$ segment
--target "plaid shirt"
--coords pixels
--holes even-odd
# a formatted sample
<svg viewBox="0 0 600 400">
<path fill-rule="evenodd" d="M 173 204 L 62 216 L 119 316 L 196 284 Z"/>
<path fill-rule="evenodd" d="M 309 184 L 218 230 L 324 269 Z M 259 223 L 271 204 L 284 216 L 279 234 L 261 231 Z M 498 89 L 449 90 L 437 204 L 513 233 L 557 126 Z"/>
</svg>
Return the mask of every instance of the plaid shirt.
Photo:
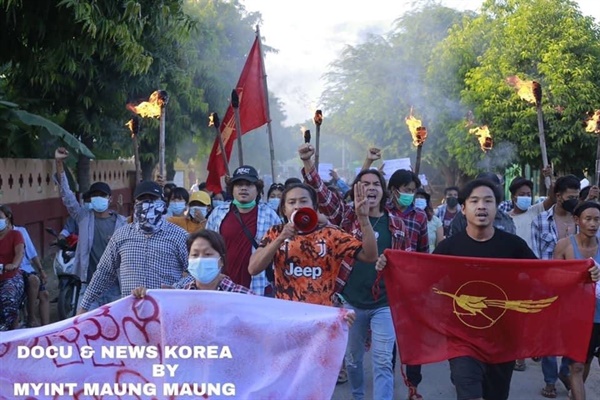
<svg viewBox="0 0 600 400">
<path fill-rule="evenodd" d="M 160 289 L 162 285 L 172 285 L 181 279 L 188 266 L 188 254 L 186 243 L 188 234 L 183 229 L 165 221 L 160 229 L 152 235 L 148 235 L 138 229 L 136 224 L 127 225 L 115 230 L 99 262 L 96 270 L 81 302 L 81 307 L 87 310 L 108 289 L 120 280 L 121 293 L 122 297 L 128 296 L 136 287 L 143 286 L 149 289 Z"/>
<path fill-rule="evenodd" d="M 509 212 L 513 210 L 514 206 L 513 202 L 510 200 L 504 200 L 499 204 L 498 209 L 504 212 Z"/>
<path fill-rule="evenodd" d="M 330 223 L 340 226 L 345 231 L 362 240 L 362 232 L 353 205 L 348 205 L 339 199 L 339 197 L 329 190 L 318 174 L 315 168 L 307 173 L 303 168 L 302 172 L 305 182 L 316 189 L 318 197 L 319 211 L 328 217 Z M 410 243 L 408 239 L 408 232 L 405 224 L 403 221 L 400 211 L 386 204 L 385 210 L 389 217 L 389 228 L 392 235 L 392 249 L 403 250 L 410 250 Z M 340 293 L 345 285 L 353 267 L 354 259 L 343 259 L 340 270 L 336 281 L 334 293 Z"/>
<path fill-rule="evenodd" d="M 435 216 L 437 216 L 443 223 L 446 214 L 447 208 L 447 204 L 441 204 L 435 211 Z M 457 213 L 461 211 L 462 209 L 461 205 L 457 205 L 456 207 L 456 211 Z"/>
<path fill-rule="evenodd" d="M 241 285 L 235 284 L 228 276 L 224 276 L 223 278 L 217 286 L 215 290 L 220 291 L 233 292 L 247 294 L 255 294 L 251 290 Z M 186 284 L 183 288 L 186 290 L 198 290 L 196 285 L 196 281 L 192 276 L 192 280 Z"/>
<path fill-rule="evenodd" d="M 281 219 L 271 208 L 267 203 L 257 203 L 258 211 L 255 241 L 259 243 L 271 226 L 277 225 L 282 223 Z M 212 211 L 209 217 L 206 225 L 206 229 L 215 231 L 220 233 L 221 224 L 229 212 L 232 202 L 215 207 Z M 255 293 L 264 296 L 265 288 L 269 285 L 264 271 L 259 274 L 252 277 L 250 286 L 250 290 Z M 240 230 L 240 236 L 245 234 Z M 252 247 L 253 254 L 256 249 Z"/>
<path fill-rule="evenodd" d="M 544 259 L 548 260 L 553 259 L 553 252 L 557 242 L 558 242 L 558 235 L 554 221 L 554 204 L 550 209 L 538 215 L 533 221 L 531 225 L 531 239 L 532 249 L 535 255 L 540 259 Z"/>
</svg>

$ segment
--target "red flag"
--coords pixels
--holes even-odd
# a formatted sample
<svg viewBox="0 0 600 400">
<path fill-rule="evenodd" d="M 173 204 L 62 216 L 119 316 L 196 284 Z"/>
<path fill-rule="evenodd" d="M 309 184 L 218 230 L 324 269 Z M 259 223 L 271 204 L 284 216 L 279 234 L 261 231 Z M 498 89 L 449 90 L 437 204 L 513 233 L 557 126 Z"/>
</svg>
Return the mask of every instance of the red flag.
<svg viewBox="0 0 600 400">
<path fill-rule="evenodd" d="M 396 250 L 384 250 L 388 260 L 384 275 L 402 362 L 409 365 L 418 365 L 437 362 L 460 356 L 470 356 L 483 362 L 497 363 L 537 356 L 563 355 L 578 361 L 585 360 L 592 328 L 595 305 L 595 289 L 587 270 L 593 263 L 589 260 L 555 261 L 529 260 L 489 259 L 434 255 Z"/>
<path fill-rule="evenodd" d="M 242 135 L 267 123 L 268 119 L 266 105 L 266 98 L 262 62 L 262 56 L 260 52 L 259 38 L 257 35 L 237 84 L 236 88 L 240 101 L 239 110 Z M 209 158 L 207 168 L 209 172 L 207 180 L 207 189 L 215 193 L 222 192 L 220 178 L 226 174 L 226 169 L 222 157 L 218 139 L 215 139 Z M 229 161 L 233 145 L 237 138 L 233 108 L 230 104 L 222 121 L 220 129 L 228 161 Z"/>
</svg>

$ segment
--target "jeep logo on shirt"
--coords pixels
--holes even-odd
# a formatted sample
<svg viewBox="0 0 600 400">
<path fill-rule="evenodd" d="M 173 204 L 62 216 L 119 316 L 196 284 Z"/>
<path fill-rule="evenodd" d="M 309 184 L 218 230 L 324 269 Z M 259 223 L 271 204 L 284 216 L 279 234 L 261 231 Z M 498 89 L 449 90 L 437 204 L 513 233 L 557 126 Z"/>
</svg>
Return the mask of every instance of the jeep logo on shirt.
<svg viewBox="0 0 600 400">
<path fill-rule="evenodd" d="M 288 270 L 285 270 L 285 274 L 289 276 L 298 277 L 308 277 L 314 280 L 318 278 L 322 275 L 322 267 L 307 267 L 295 266 L 294 263 L 290 263 Z"/>
</svg>

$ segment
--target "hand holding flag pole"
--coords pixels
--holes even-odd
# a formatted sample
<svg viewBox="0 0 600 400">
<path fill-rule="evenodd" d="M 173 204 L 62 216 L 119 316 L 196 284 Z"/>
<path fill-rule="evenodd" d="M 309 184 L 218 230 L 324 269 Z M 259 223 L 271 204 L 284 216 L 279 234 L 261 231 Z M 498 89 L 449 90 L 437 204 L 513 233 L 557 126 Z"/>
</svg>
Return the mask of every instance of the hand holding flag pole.
<svg viewBox="0 0 600 400">
<path fill-rule="evenodd" d="M 216 133 L 216 137 L 218 141 L 219 145 L 226 171 L 228 176 L 230 176 L 230 172 L 226 153 L 220 130 L 220 121 L 217 113 L 215 112 L 210 114 L 209 119 L 209 127 L 214 126 Z"/>
</svg>

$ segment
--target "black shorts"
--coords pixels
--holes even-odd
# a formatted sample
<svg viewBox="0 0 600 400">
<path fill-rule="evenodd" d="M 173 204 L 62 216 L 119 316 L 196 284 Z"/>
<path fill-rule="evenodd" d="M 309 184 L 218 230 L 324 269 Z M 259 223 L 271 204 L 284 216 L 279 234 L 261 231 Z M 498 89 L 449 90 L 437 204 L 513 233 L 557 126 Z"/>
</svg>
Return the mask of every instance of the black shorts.
<svg viewBox="0 0 600 400">
<path fill-rule="evenodd" d="M 30 275 L 33 275 L 38 276 L 37 272 L 28 272 L 22 271 L 24 279 L 25 285 L 25 290 L 27 290 L 28 284 L 28 279 Z M 45 284 L 42 283 L 40 278 L 38 277 L 40 280 L 39 292 L 45 291 L 46 289 Z"/>
<path fill-rule="evenodd" d="M 487 400 L 507 400 L 509 396 L 510 386 L 515 361 L 498 364 L 490 364 L 479 361 L 471 357 L 464 356 L 450 359 L 451 379 L 456 389 L 457 396 L 457 400 L 465 400 L 477 398 L 484 398 Z"/>
</svg>

